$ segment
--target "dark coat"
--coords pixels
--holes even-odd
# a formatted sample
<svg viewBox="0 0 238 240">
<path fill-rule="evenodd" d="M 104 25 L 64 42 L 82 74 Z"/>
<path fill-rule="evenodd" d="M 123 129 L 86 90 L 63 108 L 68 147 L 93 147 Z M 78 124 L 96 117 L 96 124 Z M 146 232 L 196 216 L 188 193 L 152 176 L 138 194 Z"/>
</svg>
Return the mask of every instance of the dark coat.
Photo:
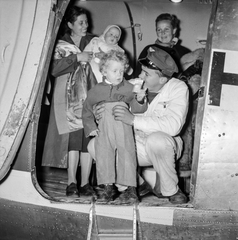
<svg viewBox="0 0 238 240">
<path fill-rule="evenodd" d="M 45 142 L 43 155 L 42 160 L 42 165 L 45 166 L 64 168 L 68 167 L 67 158 L 68 160 L 69 142 L 69 135 L 74 136 L 79 139 L 74 140 L 78 141 L 79 149 L 80 151 L 83 146 L 83 140 L 84 134 L 82 129 L 72 133 L 59 134 L 56 122 L 54 106 L 54 96 L 52 99 L 49 123 Z M 55 60 L 55 58 L 52 62 L 50 69 L 51 74 L 55 77 L 54 91 L 53 94 L 60 95 L 55 90 L 60 89 L 55 87 L 57 84 L 57 80 L 61 80 L 70 73 L 74 72 L 77 68 L 82 66 L 77 62 L 77 58 L 76 54 L 72 54 L 67 57 Z M 88 90 L 97 83 L 94 75 L 89 64 L 86 64 L 85 68 L 80 69 L 80 72 L 83 74 L 82 77 L 86 77 L 87 82 Z M 82 37 L 79 48 L 81 52 L 94 36 L 91 34 L 87 34 L 86 36 Z M 71 44 L 74 44 L 69 34 L 65 34 L 61 39 Z M 64 97 L 65 90 L 63 89 L 60 97 Z M 62 113 L 63 116 L 67 114 Z"/>
</svg>

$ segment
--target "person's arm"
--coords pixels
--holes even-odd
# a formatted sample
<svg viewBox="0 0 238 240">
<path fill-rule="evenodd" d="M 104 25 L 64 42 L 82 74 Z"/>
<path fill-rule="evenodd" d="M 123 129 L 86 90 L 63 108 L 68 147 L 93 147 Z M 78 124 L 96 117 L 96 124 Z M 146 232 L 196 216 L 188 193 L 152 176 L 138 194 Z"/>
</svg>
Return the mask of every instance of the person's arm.
<svg viewBox="0 0 238 240">
<path fill-rule="evenodd" d="M 93 54 L 92 52 L 79 52 L 81 53 L 71 54 L 67 57 L 63 57 L 60 59 L 54 59 L 52 65 L 51 70 L 51 74 L 55 77 L 56 77 L 75 71 L 79 64 L 79 62 L 90 62 L 92 58 Z"/>
<path fill-rule="evenodd" d="M 142 100 L 138 101 L 136 94 L 133 100 L 132 100 L 130 104 L 131 110 L 131 112 L 136 114 L 137 113 L 142 113 L 146 111 L 148 106 L 147 99 L 145 96 Z"/>
<path fill-rule="evenodd" d="M 146 133 L 146 134 L 150 134 L 157 131 L 161 131 L 167 133 L 172 136 L 178 135 L 182 128 L 185 122 L 188 109 L 188 100 L 189 92 L 187 87 L 185 83 L 181 82 L 177 82 L 176 86 L 174 86 L 170 94 L 170 99 L 166 102 L 164 106 L 160 103 L 153 109 L 153 115 L 147 116 L 135 116 L 133 123 L 135 129 L 140 130 Z"/>
<path fill-rule="evenodd" d="M 148 106 L 147 99 L 147 88 L 144 88 L 144 82 L 142 79 L 136 78 L 138 79 L 131 79 L 129 82 L 134 85 L 133 89 L 134 97 L 130 104 L 132 114 L 133 113 L 142 113 L 146 111 Z"/>
<path fill-rule="evenodd" d="M 82 115 L 83 125 L 86 138 L 87 137 L 91 136 L 92 131 L 93 132 L 95 132 L 98 130 L 97 125 L 95 121 L 95 119 L 93 109 L 94 101 L 93 101 L 96 94 L 96 92 L 91 89 L 90 91 L 89 89 L 87 96 L 86 101 L 85 99 L 83 106 Z"/>
<path fill-rule="evenodd" d="M 60 59 L 54 59 L 51 66 L 51 74 L 55 77 L 57 77 L 71 72 L 75 71 L 79 64 L 77 60 L 77 54 L 72 54 L 67 57 L 64 57 Z"/>
</svg>

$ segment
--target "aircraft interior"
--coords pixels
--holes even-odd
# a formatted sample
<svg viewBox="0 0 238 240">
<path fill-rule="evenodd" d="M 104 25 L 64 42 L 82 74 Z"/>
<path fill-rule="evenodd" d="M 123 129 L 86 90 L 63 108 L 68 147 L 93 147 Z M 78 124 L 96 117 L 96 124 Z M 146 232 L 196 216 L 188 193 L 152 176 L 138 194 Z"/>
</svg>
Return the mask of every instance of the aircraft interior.
<svg viewBox="0 0 238 240">
<path fill-rule="evenodd" d="M 1 75 L 0 86 L 0 185 L 1 239 L 84 239 L 95 236 L 110 239 L 117 236 L 129 239 L 226 239 L 237 239 L 238 208 L 237 195 L 238 121 L 237 95 L 238 75 L 237 63 L 238 55 L 238 0 L 184 0 L 174 3 L 179 0 L 58 0 L 0 1 L 1 11 L 0 45 L 1 51 L 0 71 Z M 172 46 L 185 47 L 189 51 L 180 58 L 181 70 L 176 76 L 176 83 L 189 89 L 189 106 L 185 123 L 181 129 L 181 120 L 178 126 L 183 143 L 182 155 L 175 161 L 179 187 L 189 200 L 185 203 L 173 204 L 170 197 L 163 197 L 161 193 L 160 176 L 152 166 L 141 167 L 137 170 L 150 187 L 150 191 L 139 197 L 139 202 L 121 202 L 118 191 L 113 201 L 99 202 L 93 197 L 87 197 L 80 193 L 83 165 L 80 158 L 77 168 L 77 184 L 80 196 L 67 196 L 67 188 L 69 184 L 67 168 L 43 165 L 47 142 L 58 143 L 58 138 L 47 137 L 51 126 L 50 118 L 52 114 L 55 87 L 58 83 L 51 72 L 51 66 L 67 9 L 70 4 L 74 4 L 88 11 L 89 25 L 87 31 L 99 37 L 109 25 L 118 25 L 122 31 L 118 45 L 125 50 L 132 72 L 124 74 L 126 81 L 138 77 L 141 69 L 138 59 L 146 46 L 156 44 L 159 29 L 154 20 L 162 13 L 174 14 L 179 20 Z M 100 197 L 104 187 L 97 182 L 96 161 L 94 158 L 88 181 Z M 62 149 L 61 145 L 56 143 L 55 157 Z M 63 165 L 68 160 L 66 153 L 63 158 L 58 158 Z M 165 102 L 161 101 L 160 109 L 164 110 Z M 156 94 L 151 94 L 149 99 L 153 103 L 153 98 Z M 62 88 L 66 97 L 66 88 Z"/>
<path fill-rule="evenodd" d="M 136 77 L 136 70 L 138 66 L 137 58 L 144 47 L 149 44 L 154 43 L 156 36 L 154 23 L 156 16 L 164 12 L 168 12 L 175 15 L 179 18 L 180 22 L 178 35 L 179 43 L 186 47 L 191 53 L 190 58 L 185 59 L 186 71 L 180 74 L 180 79 L 188 84 L 191 93 L 190 100 L 190 107 L 186 123 L 182 131 L 184 146 L 183 156 L 176 162 L 180 188 L 189 198 L 190 190 L 190 179 L 192 163 L 193 147 L 193 143 L 195 128 L 196 111 L 202 68 L 202 64 L 205 50 L 208 25 L 211 9 L 211 3 L 207 1 L 184 0 L 183 5 L 175 4 L 168 1 L 148 1 L 138 2 L 128 1 L 124 2 L 120 1 L 76 1 L 75 4 L 88 10 L 91 15 L 89 31 L 96 35 L 100 35 L 105 27 L 112 23 L 116 24 L 122 28 L 122 36 L 120 43 L 126 51 L 134 70 L 132 76 L 126 76 L 126 78 Z M 55 201 L 68 202 L 91 203 L 91 198 L 86 197 L 72 198 L 65 196 L 65 190 L 67 186 L 67 170 L 41 166 L 44 149 L 44 144 L 48 126 L 54 81 L 54 79 L 49 72 L 40 96 L 41 102 L 39 110 L 40 114 L 38 127 L 35 131 L 36 140 L 35 169 L 34 178 L 39 184 L 38 189 L 45 197 Z M 151 192 L 140 199 L 140 204 L 151 206 L 169 206 L 171 205 L 167 198 L 159 198 Z M 157 186 L 155 172 L 151 167 L 141 169 L 141 173 L 147 180 L 153 188 Z M 96 174 L 96 163 L 94 162 L 92 168 L 90 179 L 90 184 L 95 187 L 100 195 L 100 189 L 97 185 Z M 80 163 L 77 174 L 78 186 L 80 183 Z M 106 16 L 102 17 L 103 8 L 107 8 Z M 120 204 L 117 199 L 109 204 Z M 189 207 L 192 205 L 188 202 L 184 207 Z M 52 58 L 50 54 L 47 58 Z"/>
</svg>

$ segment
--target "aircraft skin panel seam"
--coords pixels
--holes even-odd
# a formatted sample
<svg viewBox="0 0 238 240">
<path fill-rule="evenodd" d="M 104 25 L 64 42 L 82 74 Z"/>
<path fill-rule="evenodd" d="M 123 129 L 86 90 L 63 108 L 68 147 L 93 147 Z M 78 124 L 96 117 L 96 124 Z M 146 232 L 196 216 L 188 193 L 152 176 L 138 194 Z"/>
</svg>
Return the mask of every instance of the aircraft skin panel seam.
<svg viewBox="0 0 238 240">
<path fill-rule="evenodd" d="M 132 36 L 133 46 L 133 52 L 134 56 L 133 69 L 135 69 L 136 65 L 137 54 L 136 53 L 136 43 L 135 30 L 133 17 L 129 6 L 127 2 L 124 2 L 125 5 L 127 10 L 130 21 L 131 27 Z"/>
</svg>

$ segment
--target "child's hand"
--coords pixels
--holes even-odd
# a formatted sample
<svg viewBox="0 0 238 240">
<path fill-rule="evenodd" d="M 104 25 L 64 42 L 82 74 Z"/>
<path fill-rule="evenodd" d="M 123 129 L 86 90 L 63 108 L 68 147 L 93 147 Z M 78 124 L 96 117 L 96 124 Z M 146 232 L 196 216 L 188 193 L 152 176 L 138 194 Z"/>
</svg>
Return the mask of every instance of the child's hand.
<svg viewBox="0 0 238 240">
<path fill-rule="evenodd" d="M 129 82 L 134 85 L 134 87 L 132 91 L 135 93 L 137 93 L 139 91 L 141 90 L 139 89 L 143 88 L 143 85 L 144 81 L 143 80 L 139 78 L 134 78 L 136 79 L 130 79 Z"/>
<path fill-rule="evenodd" d="M 141 88 L 143 89 L 139 89 L 136 94 L 136 99 L 139 103 L 140 102 L 144 101 L 144 97 L 145 98 L 147 93 L 145 92 L 147 92 L 147 88 Z"/>
<path fill-rule="evenodd" d="M 147 89 L 148 88 L 144 88 L 144 81 L 142 79 L 138 78 L 134 79 L 132 79 L 128 82 L 132 82 L 130 83 L 134 84 L 133 92 L 136 94 L 136 99 L 138 102 L 142 102 L 144 99 L 146 95 Z"/>
</svg>

